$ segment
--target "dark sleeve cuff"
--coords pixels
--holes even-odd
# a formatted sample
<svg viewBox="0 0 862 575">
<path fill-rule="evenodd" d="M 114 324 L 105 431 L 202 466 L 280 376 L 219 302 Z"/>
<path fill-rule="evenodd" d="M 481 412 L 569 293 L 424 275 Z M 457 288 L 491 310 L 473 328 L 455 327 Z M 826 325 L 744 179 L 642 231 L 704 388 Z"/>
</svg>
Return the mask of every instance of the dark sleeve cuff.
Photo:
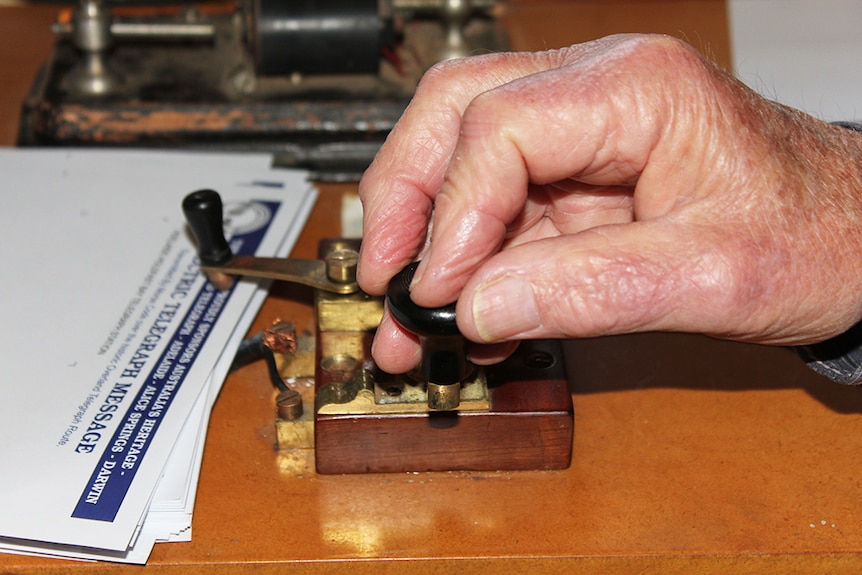
<svg viewBox="0 0 862 575">
<path fill-rule="evenodd" d="M 840 121 L 836 121 L 831 124 L 838 126 L 851 130 L 858 132 L 862 132 L 862 123 L 856 122 Z"/>
<path fill-rule="evenodd" d="M 855 385 L 862 383 L 862 322 L 841 335 L 817 344 L 797 347 L 796 350 L 809 367 L 815 371 L 838 383 Z"/>
</svg>

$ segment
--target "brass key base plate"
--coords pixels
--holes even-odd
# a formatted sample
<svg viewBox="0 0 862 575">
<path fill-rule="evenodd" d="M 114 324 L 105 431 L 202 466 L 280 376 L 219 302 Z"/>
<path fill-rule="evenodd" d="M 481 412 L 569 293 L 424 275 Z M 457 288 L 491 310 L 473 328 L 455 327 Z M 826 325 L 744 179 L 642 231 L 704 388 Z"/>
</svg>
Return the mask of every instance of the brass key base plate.
<svg viewBox="0 0 862 575">
<path fill-rule="evenodd" d="M 400 413 L 429 413 L 426 385 L 419 377 L 419 369 L 410 374 L 394 375 L 381 372 L 371 367 L 372 363 L 370 356 L 371 333 L 367 331 L 359 332 L 321 332 L 318 336 L 317 370 L 316 380 L 321 382 L 317 387 L 315 405 L 316 413 L 327 415 L 378 415 Z M 490 406 L 488 396 L 487 382 L 484 369 L 475 368 L 469 378 L 462 383 L 460 411 L 487 411 Z"/>
<path fill-rule="evenodd" d="M 331 383 L 329 388 L 319 390 L 316 403 L 316 413 L 326 415 L 375 415 L 403 413 L 429 413 L 426 385 L 405 375 L 378 374 L 384 377 L 375 377 L 371 371 L 363 370 L 346 382 L 346 392 L 339 388 L 333 388 Z M 474 376 L 462 383 L 458 411 L 487 411 L 490 407 L 486 380 L 482 369 L 476 369 Z M 333 401 L 334 397 L 348 395 L 349 400 Z"/>
</svg>

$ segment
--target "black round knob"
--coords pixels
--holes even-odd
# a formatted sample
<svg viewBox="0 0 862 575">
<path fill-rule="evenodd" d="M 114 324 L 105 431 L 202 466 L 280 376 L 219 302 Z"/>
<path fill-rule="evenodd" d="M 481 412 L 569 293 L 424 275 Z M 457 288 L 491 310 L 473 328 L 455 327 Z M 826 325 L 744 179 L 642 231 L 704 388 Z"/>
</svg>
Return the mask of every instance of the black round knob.
<svg viewBox="0 0 862 575">
<path fill-rule="evenodd" d="M 202 266 L 220 266 L 231 260 L 233 256 L 229 245 L 224 236 L 223 227 L 223 206 L 220 196 L 216 191 L 209 189 L 203 189 L 187 194 L 182 203 L 182 207 L 187 223 L 196 239 L 198 247 L 198 253 Z"/>
<path fill-rule="evenodd" d="M 422 352 L 422 371 L 427 387 L 429 408 L 436 410 L 449 410 L 457 408 L 460 402 L 460 383 L 466 379 L 468 373 L 465 349 L 465 342 L 457 327 L 455 313 L 455 303 L 435 308 L 417 306 L 410 297 L 410 285 L 418 265 L 418 261 L 404 268 L 390 283 L 387 292 L 388 307 L 393 317 L 402 327 L 418 336 Z"/>
<path fill-rule="evenodd" d="M 460 335 L 456 322 L 455 309 L 455 303 L 440 307 L 432 308 L 422 307 L 415 304 L 410 297 L 410 286 L 419 262 L 414 262 L 405 268 L 393 278 L 388 287 L 387 296 L 390 310 L 394 318 L 406 329 L 420 336 L 451 336 Z"/>
</svg>

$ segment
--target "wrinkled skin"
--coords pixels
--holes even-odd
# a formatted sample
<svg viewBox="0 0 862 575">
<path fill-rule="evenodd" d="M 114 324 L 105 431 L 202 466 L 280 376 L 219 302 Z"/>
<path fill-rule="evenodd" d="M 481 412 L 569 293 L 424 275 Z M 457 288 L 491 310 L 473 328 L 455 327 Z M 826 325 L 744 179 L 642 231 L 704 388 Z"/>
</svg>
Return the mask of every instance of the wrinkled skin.
<svg viewBox="0 0 862 575">
<path fill-rule="evenodd" d="M 360 183 L 365 228 L 359 267 L 359 285 L 370 294 L 382 294 L 392 276 L 417 257 L 422 260 L 410 292 L 418 305 L 440 306 L 457 300 L 458 328 L 474 343 L 470 356 L 480 364 L 506 358 L 520 339 L 547 337 L 571 338 L 656 330 L 702 333 L 721 338 L 778 345 L 813 343 L 843 332 L 862 318 L 862 136 L 761 98 L 678 40 L 661 36 L 616 36 L 556 51 L 490 55 L 441 63 L 425 74 L 413 101 Z M 372 353 L 384 370 L 402 373 L 420 360 L 416 340 L 386 316 L 378 331 Z"/>
</svg>

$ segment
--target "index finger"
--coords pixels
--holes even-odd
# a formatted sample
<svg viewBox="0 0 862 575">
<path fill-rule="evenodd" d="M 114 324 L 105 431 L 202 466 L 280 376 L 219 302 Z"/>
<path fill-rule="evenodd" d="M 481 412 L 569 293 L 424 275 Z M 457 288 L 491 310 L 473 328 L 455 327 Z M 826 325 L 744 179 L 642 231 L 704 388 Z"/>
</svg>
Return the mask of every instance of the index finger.
<svg viewBox="0 0 862 575">
<path fill-rule="evenodd" d="M 558 66 L 562 52 L 494 54 L 439 63 L 425 74 L 412 101 L 360 182 L 359 191 L 364 210 L 363 225 L 363 240 L 357 278 L 364 291 L 373 294 L 382 294 L 393 276 L 415 259 L 424 244 L 435 198 L 443 182 L 448 164 L 459 137 L 463 112 L 477 95 L 518 78 Z"/>
</svg>

